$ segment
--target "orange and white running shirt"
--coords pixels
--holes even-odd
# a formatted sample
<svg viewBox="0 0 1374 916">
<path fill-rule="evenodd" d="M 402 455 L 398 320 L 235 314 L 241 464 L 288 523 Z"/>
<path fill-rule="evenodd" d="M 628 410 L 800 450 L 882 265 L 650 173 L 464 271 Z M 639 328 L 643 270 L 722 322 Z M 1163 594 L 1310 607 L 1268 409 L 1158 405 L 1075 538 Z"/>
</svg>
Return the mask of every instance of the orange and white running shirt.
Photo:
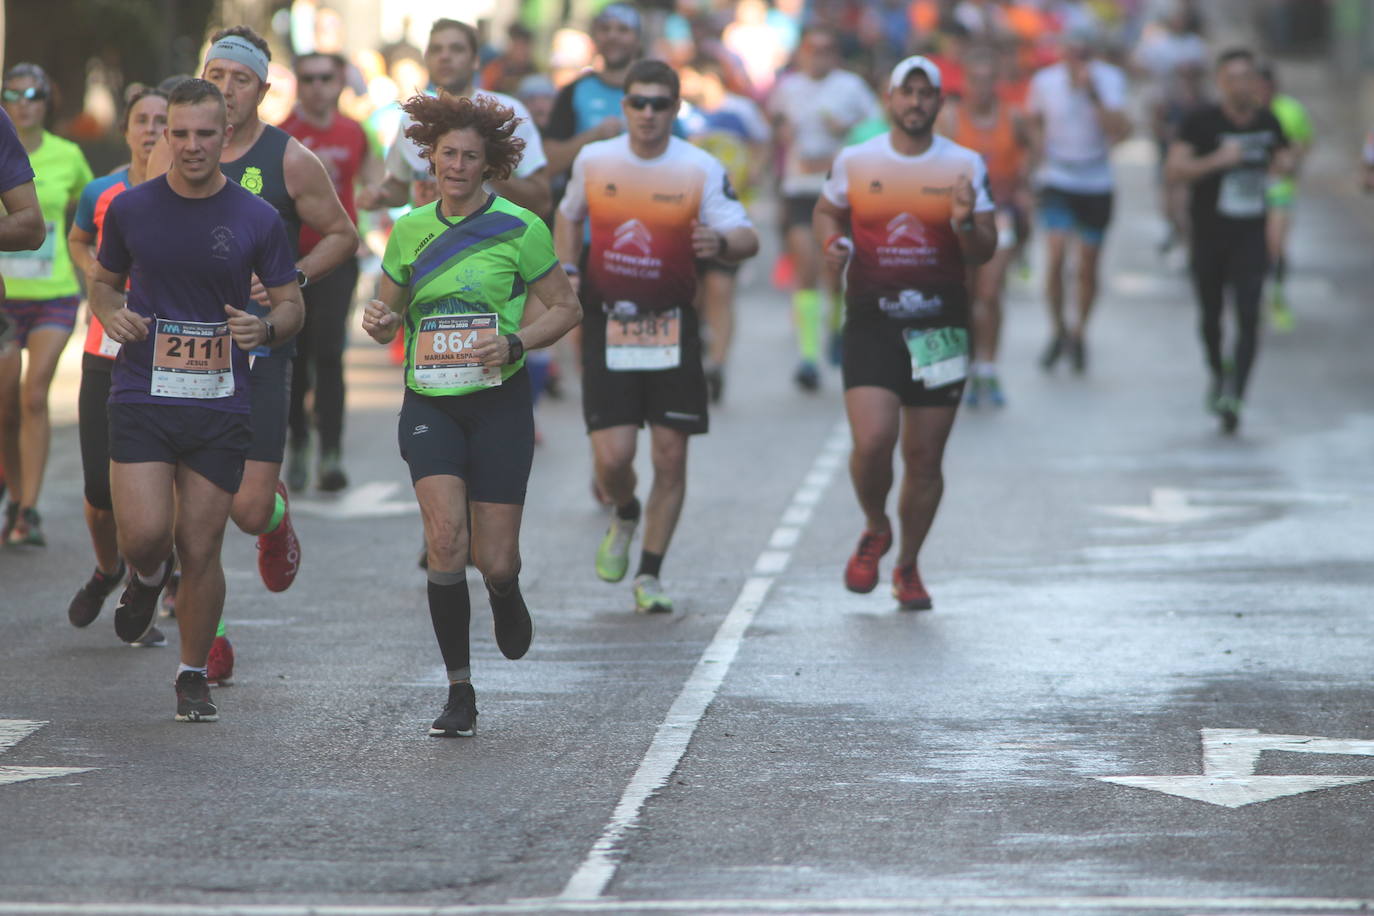
<svg viewBox="0 0 1374 916">
<path fill-rule="evenodd" d="M 699 223 L 723 233 L 752 223 L 730 184 L 724 165 L 703 150 L 673 136 L 665 152 L 654 159 L 642 159 L 633 152 L 626 134 L 585 146 L 575 159 L 559 212 L 576 225 L 588 218 L 592 235 L 587 260 L 588 293 L 606 303 L 629 302 L 649 311 L 690 306 L 696 293 L 697 269 L 691 241 L 694 226 Z"/>
<path fill-rule="evenodd" d="M 940 135 L 933 136 L 931 146 L 919 156 L 906 156 L 893 149 L 888 132 L 843 150 L 838 156 L 821 192 L 830 203 L 850 212 L 854 249 L 848 268 L 846 301 L 851 315 L 882 315 L 905 322 L 930 317 L 941 310 L 942 295 L 958 293 L 961 301 L 966 292 L 965 260 L 950 217 L 953 190 L 958 176 L 967 176 L 975 190 L 975 213 L 993 212 L 986 167 L 980 155 Z"/>
</svg>

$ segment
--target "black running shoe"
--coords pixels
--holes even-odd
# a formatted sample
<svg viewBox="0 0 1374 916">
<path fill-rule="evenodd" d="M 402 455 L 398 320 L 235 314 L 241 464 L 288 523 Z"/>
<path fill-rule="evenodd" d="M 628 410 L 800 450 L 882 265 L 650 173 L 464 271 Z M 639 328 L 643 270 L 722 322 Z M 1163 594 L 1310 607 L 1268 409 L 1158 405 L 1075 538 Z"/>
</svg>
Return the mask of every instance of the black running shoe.
<svg viewBox="0 0 1374 916">
<path fill-rule="evenodd" d="M 428 734 L 434 737 L 469 737 L 474 735 L 477 713 L 474 689 L 470 683 L 450 684 L 448 699 L 443 712 L 432 724 Z"/>
<path fill-rule="evenodd" d="M 1083 374 L 1086 369 L 1086 353 L 1085 344 L 1082 338 L 1071 338 L 1068 342 L 1067 346 L 1068 354 L 1073 371 L 1077 374 Z"/>
<path fill-rule="evenodd" d="M 175 683 L 177 698 L 177 706 L 176 721 L 187 722 L 213 722 L 218 720 L 217 707 L 212 703 L 206 675 L 197 671 L 183 671 L 178 676 Z"/>
<path fill-rule="evenodd" d="M 132 643 L 140 641 L 152 625 L 157 606 L 159 596 L 171 573 L 172 565 L 170 560 L 165 562 L 164 572 L 160 581 L 156 586 L 143 585 L 136 574 L 131 576 L 116 608 L 114 625 L 116 634 L 123 642 Z"/>
<path fill-rule="evenodd" d="M 167 645 L 167 640 L 165 635 L 157 626 L 151 626 L 145 634 L 137 641 L 126 643 L 127 646 L 135 648 L 148 648 L 163 647 Z"/>
<path fill-rule="evenodd" d="M 1056 334 L 1051 340 L 1040 357 L 1040 364 L 1043 370 L 1050 370 L 1065 352 L 1067 341 L 1066 335 Z"/>
<path fill-rule="evenodd" d="M 78 591 L 69 605 L 68 613 L 70 624 L 79 628 L 87 626 L 97 618 L 102 610 L 104 601 L 126 575 L 127 568 L 122 559 L 115 574 L 106 575 L 97 568 L 86 583 Z"/>
<path fill-rule="evenodd" d="M 495 637 L 501 651 L 509 659 L 519 659 L 527 652 L 532 640 L 532 622 L 520 591 L 518 578 L 510 583 L 504 594 L 496 592 L 490 581 L 485 581 L 493 614 Z"/>
</svg>

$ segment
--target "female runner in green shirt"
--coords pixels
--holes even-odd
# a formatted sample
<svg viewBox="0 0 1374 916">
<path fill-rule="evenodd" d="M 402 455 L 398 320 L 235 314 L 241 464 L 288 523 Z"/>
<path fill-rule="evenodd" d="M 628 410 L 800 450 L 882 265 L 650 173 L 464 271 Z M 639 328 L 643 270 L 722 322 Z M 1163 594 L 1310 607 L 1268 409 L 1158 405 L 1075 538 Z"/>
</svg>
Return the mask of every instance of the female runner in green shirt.
<svg viewBox="0 0 1374 916">
<path fill-rule="evenodd" d="M 532 625 L 518 586 L 520 521 L 533 451 L 533 408 L 524 350 L 551 345 L 581 320 L 581 308 L 569 280 L 556 259 L 549 230 L 537 215 L 490 193 L 483 183 L 507 178 L 519 160 L 524 143 L 513 135 L 513 111 L 490 98 L 413 97 L 403 107 L 417 123 L 406 131 L 422 148 L 438 184 L 440 198 L 401 217 L 392 228 L 377 297 L 363 311 L 363 329 L 384 345 L 404 327 L 406 391 L 397 429 L 401 452 L 409 467 L 422 515 L 428 553 L 428 607 L 450 682 L 448 703 L 428 733 L 446 737 L 473 735 L 476 715 L 475 698 L 470 682 L 469 635 L 470 605 L 464 570 L 469 554 L 486 581 L 499 647 L 508 658 L 521 658 L 531 642 Z M 522 328 L 528 292 L 548 308 Z"/>
</svg>

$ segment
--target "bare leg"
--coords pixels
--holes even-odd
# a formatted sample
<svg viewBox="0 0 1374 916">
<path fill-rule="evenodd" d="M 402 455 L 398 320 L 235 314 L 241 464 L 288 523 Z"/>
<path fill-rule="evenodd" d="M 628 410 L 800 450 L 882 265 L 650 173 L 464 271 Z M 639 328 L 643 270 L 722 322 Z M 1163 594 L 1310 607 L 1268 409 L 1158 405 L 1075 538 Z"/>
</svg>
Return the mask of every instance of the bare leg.
<svg viewBox="0 0 1374 916">
<path fill-rule="evenodd" d="M 1051 320 L 1053 333 L 1056 337 L 1065 335 L 1066 325 L 1064 315 L 1064 269 L 1067 250 L 1068 234 L 1062 231 L 1049 231 L 1046 235 L 1046 279 L 1045 294 Z"/>
<path fill-rule="evenodd" d="M 110 470 L 113 506 L 118 532 L 119 551 L 136 573 L 150 579 L 159 574 L 173 547 L 173 527 L 176 510 L 174 486 L 176 466 L 169 463 L 153 461 L 133 463 L 112 462 Z"/>
<path fill-rule="evenodd" d="M 633 426 L 619 426 L 593 431 L 590 435 L 596 481 L 601 491 L 613 506 L 625 506 L 634 499 L 637 482 L 633 464 L 636 449 L 638 429 Z"/>
<path fill-rule="evenodd" d="M 19 347 L 13 345 L 0 349 L 0 461 L 3 465 L 10 500 L 17 504 L 21 501 L 22 471 L 20 444 L 21 411 L 20 402 L 22 352 Z"/>
<path fill-rule="evenodd" d="M 647 552 L 662 555 L 666 552 L 676 527 L 685 498 L 686 484 L 686 464 L 689 436 L 684 432 L 663 426 L 651 425 L 651 452 L 654 471 L 653 481 L 645 511 L 646 522 L 642 547 Z"/>
<path fill-rule="evenodd" d="M 866 386 L 851 388 L 845 392 L 845 401 L 853 442 L 850 458 L 850 473 L 855 492 L 869 531 L 880 532 L 890 530 L 891 525 L 886 514 L 886 500 L 893 483 L 893 454 L 898 438 L 900 411 L 900 401 L 895 393 L 883 388 Z"/>
<path fill-rule="evenodd" d="M 233 496 L 231 516 L 235 523 L 245 534 L 256 535 L 267 533 L 275 509 L 276 497 L 276 486 L 280 475 L 281 463 L 247 460 L 245 464 L 243 479 L 238 493 Z"/>
<path fill-rule="evenodd" d="M 205 667 L 224 606 L 225 580 L 221 559 L 221 548 L 233 496 L 185 465 L 176 468 L 176 510 L 175 543 L 182 578 L 177 595 L 177 622 L 180 633 L 181 663 L 193 667 Z"/>
<path fill-rule="evenodd" d="M 20 493 L 19 504 L 24 508 L 36 507 L 43 479 L 50 446 L 51 426 L 48 404 L 49 392 L 61 353 L 70 335 L 70 331 L 62 328 L 45 327 L 30 332 L 27 344 L 29 355 L 20 397 L 21 415 L 19 442 L 23 472 L 22 488 L 16 488 Z"/>
<path fill-rule="evenodd" d="M 1072 334 L 1074 338 L 1081 341 L 1084 337 L 1087 323 L 1096 299 L 1098 288 L 1098 268 L 1101 251 L 1101 246 L 1080 239 L 1077 248 L 1077 322 Z"/>
<path fill-rule="evenodd" d="M 943 492 L 942 459 L 945 446 L 956 415 L 956 407 L 913 407 L 902 409 L 902 448 L 904 472 L 899 500 L 900 536 L 897 564 L 903 566 L 914 564 L 931 526 Z"/>
<path fill-rule="evenodd" d="M 84 503 L 85 516 L 96 558 L 97 566 L 101 572 L 112 575 L 117 571 L 119 564 L 119 553 L 114 512 L 97 509 L 88 503 Z"/>
</svg>

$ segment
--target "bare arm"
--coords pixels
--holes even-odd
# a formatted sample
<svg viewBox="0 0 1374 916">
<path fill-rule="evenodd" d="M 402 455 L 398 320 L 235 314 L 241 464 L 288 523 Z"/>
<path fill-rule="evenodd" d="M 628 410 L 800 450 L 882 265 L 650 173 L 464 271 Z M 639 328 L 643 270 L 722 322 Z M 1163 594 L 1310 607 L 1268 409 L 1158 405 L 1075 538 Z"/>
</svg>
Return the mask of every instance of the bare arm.
<svg viewBox="0 0 1374 916">
<path fill-rule="evenodd" d="M 542 167 L 529 175 L 522 177 L 512 177 L 506 180 L 490 182 L 492 189 L 501 196 L 541 216 L 548 212 L 552 200 L 548 167 Z"/>
<path fill-rule="evenodd" d="M 0 200 L 6 211 L 6 215 L 0 218 L 0 250 L 9 251 L 34 250 L 40 247 L 46 239 L 46 227 L 36 194 L 34 183 L 29 181 L 0 194 Z"/>
<path fill-rule="evenodd" d="M 1168 180 L 1190 183 L 1205 177 L 1210 174 L 1238 165 L 1243 160 L 1243 149 L 1233 140 L 1223 141 L 1216 150 L 1204 156 L 1198 155 L 1191 144 L 1183 140 L 1176 140 L 1170 145 L 1165 168 L 1165 175 Z"/>
<path fill-rule="evenodd" d="M 71 259 L 79 274 L 83 276 L 89 277 L 95 264 L 96 253 L 95 244 L 95 236 L 74 224 L 68 234 L 68 245 Z"/>
<path fill-rule="evenodd" d="M 822 251 L 827 266 L 837 272 L 843 269 L 853 251 L 852 241 L 846 236 L 849 230 L 849 210 L 835 205 L 825 196 L 821 194 L 813 211 L 812 224 L 813 234 Z"/>
<path fill-rule="evenodd" d="M 531 284 L 528 289 L 544 304 L 544 312 L 518 331 L 517 335 L 526 351 L 552 345 L 582 320 L 582 308 L 568 278 L 561 266 L 557 266 Z M 487 367 L 507 364 L 511 346 L 504 336 L 499 336 L 480 345 L 474 353 Z"/>
<path fill-rule="evenodd" d="M 90 288 L 89 303 L 92 312 L 100 321 L 109 337 L 120 344 L 144 340 L 148 335 L 153 320 L 136 314 L 126 307 L 124 290 L 127 282 L 127 274 L 119 274 L 112 272 L 95 262 L 88 274 Z"/>
<path fill-rule="evenodd" d="M 394 339 L 401 325 L 400 314 L 404 307 L 403 289 L 383 271 L 379 279 L 377 297 L 369 301 L 364 308 L 362 318 L 362 327 L 375 341 L 383 345 L 388 344 Z"/>
<path fill-rule="evenodd" d="M 556 216 L 554 231 L 554 248 L 560 263 L 567 265 L 578 265 L 581 260 L 583 242 L 582 221 L 573 221 L 568 218 L 560 211 Z"/>
<path fill-rule="evenodd" d="M 692 241 L 694 257 L 705 260 L 715 259 L 728 263 L 738 263 L 756 255 L 760 246 L 757 234 L 753 227 L 747 225 L 734 227 L 724 233 L 702 224 L 697 224 L 693 230 Z"/>
<path fill-rule="evenodd" d="M 358 234 L 340 201 L 328 173 L 316 155 L 293 138 L 288 144 L 284 162 L 284 174 L 287 191 L 292 197 L 301 221 L 321 236 L 321 240 L 297 265 L 310 281 L 319 279 L 343 263 L 357 251 Z"/>
<path fill-rule="evenodd" d="M 548 163 L 548 171 L 553 174 L 560 174 L 570 169 L 573 161 L 582 148 L 590 143 L 616 136 L 624 129 L 619 117 L 609 116 L 598 124 L 570 138 L 562 140 L 546 138 L 542 140 Z"/>
<path fill-rule="evenodd" d="M 996 252 L 998 237 L 994 211 L 975 212 L 976 193 L 970 178 L 961 174 L 955 183 L 951 203 L 951 220 L 966 263 L 973 266 L 979 266 L 989 261 Z"/>
<path fill-rule="evenodd" d="M 409 184 L 387 172 L 383 172 L 383 176 L 377 183 L 367 185 L 356 195 L 356 204 L 360 210 L 376 210 L 403 206 L 409 202 Z"/>
</svg>

